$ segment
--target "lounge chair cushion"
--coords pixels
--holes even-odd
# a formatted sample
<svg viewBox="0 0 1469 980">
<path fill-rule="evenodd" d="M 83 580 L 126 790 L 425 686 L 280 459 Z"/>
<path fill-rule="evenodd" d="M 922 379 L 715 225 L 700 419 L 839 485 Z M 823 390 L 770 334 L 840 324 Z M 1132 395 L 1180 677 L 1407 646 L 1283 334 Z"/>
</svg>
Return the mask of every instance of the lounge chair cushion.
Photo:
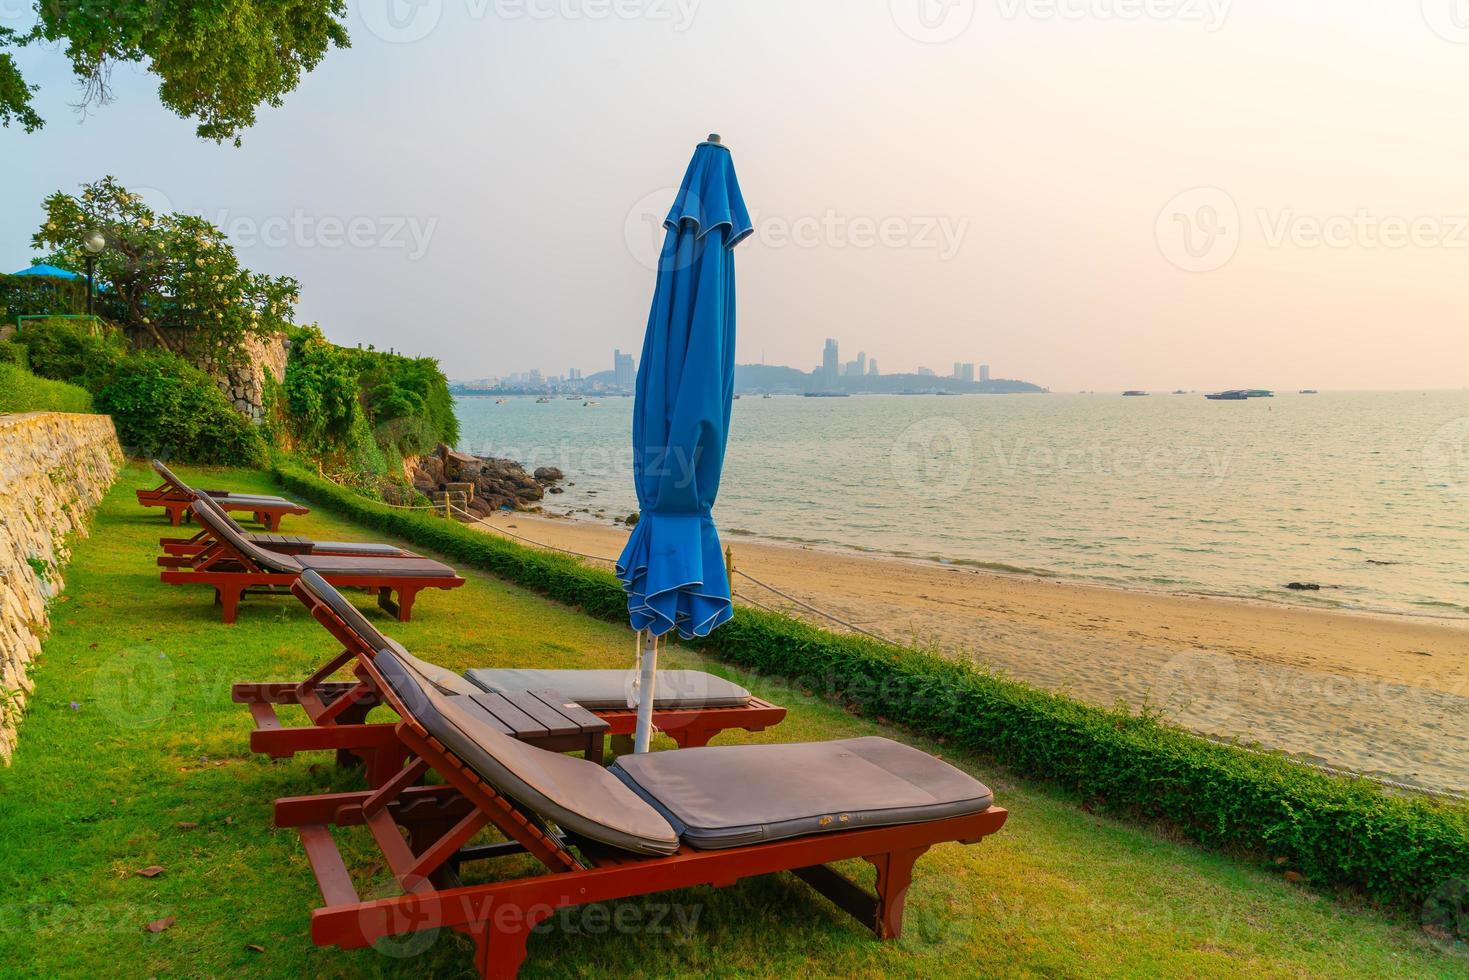
<svg viewBox="0 0 1469 980">
<path fill-rule="evenodd" d="M 935 820 L 982 811 L 993 803 L 992 791 L 972 777 L 920 750 L 879 736 L 821 742 L 706 747 L 621 756 L 610 769 L 661 811 L 680 830 L 684 843 L 700 849 L 720 849 L 823 832 Z"/>
<path fill-rule="evenodd" d="M 505 668 L 483 668 L 467 670 L 465 677 L 484 691 L 498 693 L 553 689 L 588 710 L 611 710 L 630 707 L 630 697 L 637 674 L 636 670 L 548 670 Z M 751 701 L 750 692 L 734 683 L 705 672 L 689 670 L 659 670 L 656 678 L 654 708 L 664 710 L 746 706 Z"/>
<path fill-rule="evenodd" d="M 420 557 L 388 557 L 309 554 L 293 556 L 302 569 L 313 570 L 324 576 L 375 576 L 451 578 L 456 576 L 454 569 L 437 561 Z"/>
<path fill-rule="evenodd" d="M 263 508 L 278 507 L 297 507 L 295 503 L 279 496 L 228 493 L 222 496 L 216 496 L 209 498 L 223 504 L 225 503 L 236 506 L 259 506 Z"/>
<path fill-rule="evenodd" d="M 327 552 L 341 554 L 364 555 L 373 555 L 389 557 L 401 557 L 409 554 L 392 545 L 363 542 L 348 542 L 316 541 L 300 535 L 286 535 L 275 533 L 253 533 L 246 535 L 251 542 L 267 549 L 286 547 L 307 553 L 316 553 Z"/>
<path fill-rule="evenodd" d="M 263 504 L 271 506 L 297 507 L 295 503 L 279 496 L 248 494 L 236 494 L 227 492 L 222 496 L 233 504 Z M 176 489 L 193 497 L 206 496 L 185 483 L 171 471 L 171 469 L 160 460 L 154 459 L 150 461 L 152 468 L 168 483 Z"/>
<path fill-rule="evenodd" d="M 660 855 L 673 854 L 679 847 L 678 835 L 663 816 L 607 770 L 593 762 L 532 746 L 497 731 L 470 697 L 442 694 L 418 675 L 394 650 L 383 648 L 372 661 L 418 722 L 495 790 L 564 829 L 587 838 L 636 853 Z"/>
</svg>

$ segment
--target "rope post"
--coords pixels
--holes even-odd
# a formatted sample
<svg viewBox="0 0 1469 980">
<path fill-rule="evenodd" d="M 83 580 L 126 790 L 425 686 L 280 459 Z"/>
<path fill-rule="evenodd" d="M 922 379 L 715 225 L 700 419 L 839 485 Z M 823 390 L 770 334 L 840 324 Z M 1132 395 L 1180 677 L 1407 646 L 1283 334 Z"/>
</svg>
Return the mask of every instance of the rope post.
<svg viewBox="0 0 1469 980">
<path fill-rule="evenodd" d="M 727 580 L 730 584 L 733 589 L 733 579 L 734 565 L 732 551 L 732 546 L 727 545 L 725 552 L 725 563 L 727 575 Z"/>
</svg>

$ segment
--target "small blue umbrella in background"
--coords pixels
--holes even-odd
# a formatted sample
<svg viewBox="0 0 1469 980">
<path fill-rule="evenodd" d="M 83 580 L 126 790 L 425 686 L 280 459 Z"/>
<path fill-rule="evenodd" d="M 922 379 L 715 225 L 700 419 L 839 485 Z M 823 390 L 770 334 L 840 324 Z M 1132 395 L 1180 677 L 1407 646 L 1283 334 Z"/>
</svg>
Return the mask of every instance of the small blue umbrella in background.
<svg viewBox="0 0 1469 980">
<path fill-rule="evenodd" d="M 634 751 L 647 752 L 651 728 L 658 638 L 675 628 L 684 637 L 704 636 L 731 617 L 730 587 L 711 510 L 717 495 L 726 444 L 734 384 L 735 316 L 733 248 L 752 232 L 729 151 L 715 133 L 697 146 L 664 225 L 666 230 L 637 378 L 633 425 L 634 479 L 641 515 L 615 568 L 626 592 L 631 624 L 639 633 L 638 715 Z"/>
<path fill-rule="evenodd" d="M 11 274 L 15 276 L 35 276 L 70 280 L 85 279 L 84 275 L 63 268 L 48 264 L 39 263 Z"/>
</svg>

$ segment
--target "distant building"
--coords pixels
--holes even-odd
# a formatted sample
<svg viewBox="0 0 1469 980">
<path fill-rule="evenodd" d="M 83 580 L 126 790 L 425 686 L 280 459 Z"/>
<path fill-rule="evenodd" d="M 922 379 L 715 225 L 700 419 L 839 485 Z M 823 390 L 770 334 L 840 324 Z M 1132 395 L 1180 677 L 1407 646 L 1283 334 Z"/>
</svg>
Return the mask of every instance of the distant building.
<svg viewBox="0 0 1469 980">
<path fill-rule="evenodd" d="M 953 368 L 952 379 L 961 381 L 974 382 L 974 364 L 969 362 L 955 362 Z"/>
<path fill-rule="evenodd" d="M 864 372 L 861 362 L 854 360 L 846 363 L 842 371 L 842 376 L 853 377 L 860 377 Z"/>
<path fill-rule="evenodd" d="M 630 389 L 635 386 L 636 374 L 632 354 L 624 354 L 619 350 L 614 350 L 614 377 L 613 382 L 616 387 Z"/>
<path fill-rule="evenodd" d="M 568 380 L 573 381 L 579 381 L 583 379 L 583 374 L 581 369 L 577 368 L 569 368 L 567 376 Z"/>
<path fill-rule="evenodd" d="M 866 374 L 866 370 L 867 356 L 865 352 L 859 351 L 856 360 L 857 369 L 855 373 L 859 377 Z"/>
<path fill-rule="evenodd" d="M 875 357 L 867 361 L 867 376 L 871 377 L 875 377 L 879 376 L 878 363 Z"/>
<path fill-rule="evenodd" d="M 825 342 L 821 375 L 822 386 L 827 389 L 835 388 L 840 372 L 840 366 L 838 344 L 835 339 L 828 338 Z"/>
<path fill-rule="evenodd" d="M 542 376 L 539 369 L 531 369 L 528 374 L 528 379 L 529 383 L 534 385 L 542 383 Z"/>
<path fill-rule="evenodd" d="M 936 373 L 933 369 L 921 366 L 917 368 L 915 373 L 920 376 L 935 377 Z"/>
<path fill-rule="evenodd" d="M 990 366 L 987 364 L 981 364 L 979 367 L 979 380 L 982 382 L 988 382 L 990 379 Z"/>
</svg>

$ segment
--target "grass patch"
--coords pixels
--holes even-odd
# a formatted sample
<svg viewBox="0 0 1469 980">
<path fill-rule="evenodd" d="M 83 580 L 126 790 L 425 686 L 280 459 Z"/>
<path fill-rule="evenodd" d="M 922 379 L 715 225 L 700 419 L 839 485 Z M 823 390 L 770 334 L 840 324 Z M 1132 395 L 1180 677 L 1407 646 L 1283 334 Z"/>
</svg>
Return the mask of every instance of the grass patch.
<svg viewBox="0 0 1469 980">
<path fill-rule="evenodd" d="M 92 536 L 76 542 L 66 593 L 52 605 L 53 631 L 32 674 L 36 683 L 13 766 L 0 777 L 0 971 L 52 976 L 134 976 L 407 977 L 471 975 L 470 944 L 446 933 L 412 958 L 314 948 L 308 938 L 308 913 L 320 900 L 295 833 L 270 828 L 270 803 L 277 796 L 360 787 L 359 777 L 334 770 L 326 754 L 275 763 L 248 753 L 249 713 L 228 699 L 232 680 L 299 679 L 336 648 L 293 598 L 247 598 L 235 627 L 219 625 L 208 589 L 162 586 L 152 561 L 167 522 L 133 502 L 133 489 L 154 482 L 146 468 L 131 464 L 101 506 Z M 787 723 L 760 735 L 724 734 L 718 742 L 811 740 L 879 733 L 918 745 L 983 778 L 1013 815 L 1004 831 L 976 847 L 945 844 L 918 863 L 904 940 L 882 945 L 788 874 L 748 880 L 728 889 L 689 889 L 567 916 L 532 938 L 524 976 L 978 976 L 1464 976 L 1469 957 L 1422 935 L 1411 918 L 1345 905 L 1229 857 L 1079 808 L 1070 792 L 1009 777 L 990 760 L 862 718 L 772 681 L 741 674 L 737 680 L 793 707 Z M 464 589 L 423 594 L 410 625 L 393 622 L 360 595 L 358 606 L 413 651 L 445 666 L 623 667 L 632 663 L 631 633 L 467 567 Z M 383 538 L 320 511 L 288 522 L 286 532 L 341 539 Z M 366 834 L 356 834 L 345 854 L 363 895 L 387 888 Z M 260 474 L 217 469 L 199 482 L 259 492 L 275 488 Z M 730 671 L 677 643 L 665 653 L 667 665 Z M 171 916 L 176 924 L 155 936 L 143 925 Z M 165 873 L 145 879 L 134 872 L 156 864 Z"/>
<path fill-rule="evenodd" d="M 18 364 L 0 361 L 0 413 L 14 413 L 38 411 L 49 411 L 73 413 L 89 413 L 93 411 L 91 395 L 83 388 L 64 382 L 40 378 Z"/>
</svg>

